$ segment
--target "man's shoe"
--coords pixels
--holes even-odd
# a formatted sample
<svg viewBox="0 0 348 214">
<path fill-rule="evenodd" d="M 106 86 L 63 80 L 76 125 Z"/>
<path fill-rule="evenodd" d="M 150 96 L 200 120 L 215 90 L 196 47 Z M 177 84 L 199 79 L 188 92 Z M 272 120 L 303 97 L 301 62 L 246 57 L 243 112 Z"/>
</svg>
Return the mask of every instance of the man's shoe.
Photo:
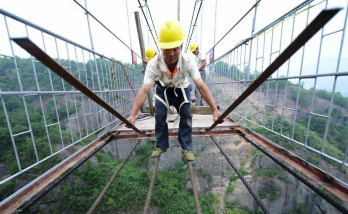
<svg viewBox="0 0 348 214">
<path fill-rule="evenodd" d="M 166 150 L 161 149 L 163 148 L 156 148 L 152 153 L 150 157 L 153 158 L 158 158 L 156 157 L 160 156 L 160 154 L 165 152 Z"/>
<path fill-rule="evenodd" d="M 192 152 L 185 149 L 184 150 L 183 148 L 182 153 L 185 157 L 187 160 L 188 161 L 194 161 L 196 159 L 193 153 Z"/>
</svg>

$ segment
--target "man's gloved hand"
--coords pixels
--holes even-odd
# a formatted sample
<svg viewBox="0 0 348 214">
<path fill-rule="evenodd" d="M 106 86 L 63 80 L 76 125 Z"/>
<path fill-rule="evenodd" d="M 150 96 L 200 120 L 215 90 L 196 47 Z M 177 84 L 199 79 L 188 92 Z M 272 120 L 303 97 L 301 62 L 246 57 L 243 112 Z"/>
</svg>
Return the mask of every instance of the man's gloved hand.
<svg viewBox="0 0 348 214">
<path fill-rule="evenodd" d="M 136 120 L 135 116 L 132 116 L 132 115 L 126 119 L 133 125 L 134 126 L 135 126 L 135 122 Z M 130 127 L 126 125 L 127 128 L 131 128 Z"/>
<path fill-rule="evenodd" d="M 215 123 L 216 119 L 217 121 L 218 119 L 222 114 L 219 110 L 215 110 L 214 112 L 213 110 L 213 120 Z M 225 122 L 224 121 L 224 120 L 220 122 L 221 123 Z"/>
</svg>

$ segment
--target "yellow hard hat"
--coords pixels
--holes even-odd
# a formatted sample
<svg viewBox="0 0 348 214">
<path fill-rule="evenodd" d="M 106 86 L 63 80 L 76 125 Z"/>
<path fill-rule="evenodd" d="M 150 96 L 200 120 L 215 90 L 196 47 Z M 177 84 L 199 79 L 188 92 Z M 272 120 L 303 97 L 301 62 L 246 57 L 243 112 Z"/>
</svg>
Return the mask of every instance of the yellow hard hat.
<svg viewBox="0 0 348 214">
<path fill-rule="evenodd" d="M 152 47 L 149 47 L 146 51 L 146 57 L 149 61 L 150 60 L 154 57 L 156 53 L 156 49 Z"/>
<path fill-rule="evenodd" d="M 176 20 L 172 20 L 164 23 L 160 29 L 159 34 L 159 44 L 160 48 L 167 49 L 175 48 L 180 46 L 182 45 L 184 41 L 184 36 L 185 38 L 181 24 L 177 21 Z"/>
<path fill-rule="evenodd" d="M 190 46 L 190 51 L 192 52 L 196 50 L 198 46 L 198 44 L 196 43 L 191 43 Z"/>
</svg>

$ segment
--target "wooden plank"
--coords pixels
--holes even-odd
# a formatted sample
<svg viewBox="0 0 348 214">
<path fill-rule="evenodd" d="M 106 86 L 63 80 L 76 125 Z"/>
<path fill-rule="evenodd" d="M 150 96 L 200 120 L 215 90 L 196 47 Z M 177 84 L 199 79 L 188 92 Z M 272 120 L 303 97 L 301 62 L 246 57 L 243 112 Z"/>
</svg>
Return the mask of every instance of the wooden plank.
<svg viewBox="0 0 348 214">
<path fill-rule="evenodd" d="M 192 125 L 192 129 L 194 130 L 201 129 L 205 129 L 209 127 L 213 124 L 213 116 L 211 115 L 198 115 L 194 114 L 193 116 Z M 148 118 L 143 118 L 135 122 L 135 127 L 142 131 L 155 131 L 155 118 L 153 117 L 146 117 Z M 178 114 L 170 115 L 169 120 L 169 121 L 174 120 L 176 120 L 173 122 L 168 122 L 168 126 L 169 130 L 178 130 L 179 126 L 180 117 L 178 118 L 177 119 Z M 236 123 L 228 120 L 223 123 L 219 124 L 218 127 L 236 127 L 240 126 Z M 128 132 L 133 131 L 132 129 L 128 128 L 126 128 L 124 124 L 122 124 L 115 130 L 118 132 Z"/>
</svg>

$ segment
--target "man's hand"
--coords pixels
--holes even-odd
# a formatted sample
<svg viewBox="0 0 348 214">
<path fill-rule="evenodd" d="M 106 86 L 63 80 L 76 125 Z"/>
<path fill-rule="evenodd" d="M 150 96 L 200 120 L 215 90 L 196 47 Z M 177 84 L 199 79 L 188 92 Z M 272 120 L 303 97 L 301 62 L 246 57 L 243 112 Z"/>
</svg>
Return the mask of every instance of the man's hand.
<svg viewBox="0 0 348 214">
<path fill-rule="evenodd" d="M 126 119 L 133 125 L 134 127 L 135 125 L 135 120 L 136 120 L 135 116 L 132 116 L 132 115 Z M 130 127 L 126 125 L 127 128 L 132 128 Z"/>
<path fill-rule="evenodd" d="M 147 58 L 143 58 L 143 62 L 146 63 L 150 62 L 149 61 Z"/>
<path fill-rule="evenodd" d="M 213 120 L 214 122 L 218 120 L 218 119 L 222 114 L 219 110 L 215 110 L 214 112 L 213 110 Z M 224 121 L 224 120 L 220 122 L 221 123 L 225 122 Z"/>
</svg>

